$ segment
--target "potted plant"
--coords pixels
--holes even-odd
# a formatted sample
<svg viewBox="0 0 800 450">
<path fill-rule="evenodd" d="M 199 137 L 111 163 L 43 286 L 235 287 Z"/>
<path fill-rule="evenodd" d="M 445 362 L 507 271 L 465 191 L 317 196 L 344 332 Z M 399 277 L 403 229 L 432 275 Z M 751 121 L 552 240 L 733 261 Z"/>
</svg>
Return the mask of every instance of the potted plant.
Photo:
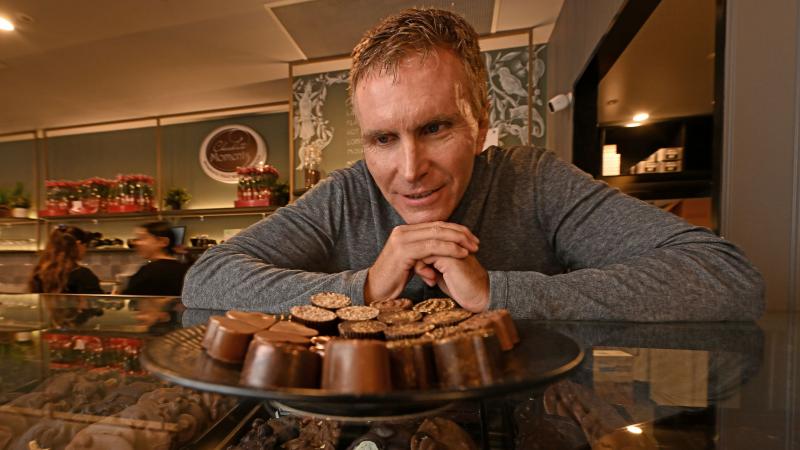
<svg viewBox="0 0 800 450">
<path fill-rule="evenodd" d="M 8 196 L 4 189 L 0 189 L 0 217 L 8 217 L 10 214 L 10 210 L 8 206 Z"/>
<path fill-rule="evenodd" d="M 168 190 L 165 196 L 164 200 L 164 204 L 171 209 L 176 210 L 182 209 L 183 204 L 188 203 L 191 198 L 186 189 L 180 188 L 173 188 Z"/>
<path fill-rule="evenodd" d="M 8 201 L 12 209 L 11 212 L 12 216 L 18 218 L 28 218 L 28 211 L 31 205 L 30 197 L 24 192 L 24 186 L 22 182 L 17 182 L 15 187 L 8 199 Z"/>
</svg>

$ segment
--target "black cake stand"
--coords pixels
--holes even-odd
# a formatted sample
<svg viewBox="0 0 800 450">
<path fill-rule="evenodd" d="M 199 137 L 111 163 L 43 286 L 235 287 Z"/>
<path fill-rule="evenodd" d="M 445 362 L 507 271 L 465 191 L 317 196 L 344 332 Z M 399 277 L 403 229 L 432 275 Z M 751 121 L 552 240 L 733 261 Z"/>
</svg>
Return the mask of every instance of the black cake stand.
<svg viewBox="0 0 800 450">
<path fill-rule="evenodd" d="M 239 385 L 241 366 L 221 363 L 207 356 L 201 344 L 205 331 L 205 324 L 175 331 L 149 341 L 144 347 L 141 357 L 144 368 L 167 381 L 198 390 L 278 402 L 299 411 L 304 411 L 312 414 L 345 417 L 381 417 L 410 415 L 437 409 L 455 401 L 472 400 L 503 395 L 532 388 L 546 381 L 559 377 L 578 365 L 585 355 L 577 343 L 565 335 L 533 325 L 519 330 L 521 341 L 511 350 L 503 353 L 505 367 L 501 377 L 493 384 L 474 388 L 413 390 L 394 391 L 378 394 L 343 394 L 321 389 L 293 388 L 280 388 L 266 390 Z"/>
</svg>

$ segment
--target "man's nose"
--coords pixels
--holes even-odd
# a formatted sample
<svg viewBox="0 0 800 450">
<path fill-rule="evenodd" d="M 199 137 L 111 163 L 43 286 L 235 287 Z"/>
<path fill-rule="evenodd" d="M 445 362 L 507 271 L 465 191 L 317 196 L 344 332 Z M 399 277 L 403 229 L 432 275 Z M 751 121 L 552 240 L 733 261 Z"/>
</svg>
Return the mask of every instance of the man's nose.
<svg viewBox="0 0 800 450">
<path fill-rule="evenodd" d="M 427 172 L 428 166 L 428 162 L 424 147 L 415 139 L 409 139 L 403 147 L 402 156 L 403 160 L 402 163 L 401 174 L 406 181 L 411 182 L 415 182 L 424 176 Z"/>
</svg>

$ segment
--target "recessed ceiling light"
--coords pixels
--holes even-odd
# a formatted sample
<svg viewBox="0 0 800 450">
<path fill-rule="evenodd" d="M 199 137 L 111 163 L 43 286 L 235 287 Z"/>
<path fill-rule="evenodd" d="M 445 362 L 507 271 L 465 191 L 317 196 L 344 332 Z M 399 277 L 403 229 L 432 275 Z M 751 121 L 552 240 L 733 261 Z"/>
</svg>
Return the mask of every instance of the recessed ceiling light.
<svg viewBox="0 0 800 450">
<path fill-rule="evenodd" d="M 642 125 L 642 123 L 640 122 L 631 122 L 626 124 L 625 123 L 625 127 L 637 127 Z"/>
<path fill-rule="evenodd" d="M 12 22 L 4 17 L 0 17 L 0 30 L 9 31 L 13 31 L 15 28 Z"/>
<path fill-rule="evenodd" d="M 640 113 L 638 113 L 634 115 L 632 120 L 636 122 L 641 122 L 645 121 L 649 118 L 649 114 L 644 112 Z"/>
</svg>

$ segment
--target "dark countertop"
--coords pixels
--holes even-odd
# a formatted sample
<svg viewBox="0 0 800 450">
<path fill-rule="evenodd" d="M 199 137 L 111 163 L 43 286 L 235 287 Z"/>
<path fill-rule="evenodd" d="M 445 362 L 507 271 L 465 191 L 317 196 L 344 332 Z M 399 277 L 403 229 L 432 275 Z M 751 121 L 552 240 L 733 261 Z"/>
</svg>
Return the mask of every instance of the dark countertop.
<svg viewBox="0 0 800 450">
<path fill-rule="evenodd" d="M 520 331 L 532 326 L 546 327 L 571 337 L 583 347 L 586 357 L 577 368 L 558 381 L 509 396 L 456 405 L 446 416 L 461 424 L 483 448 L 566 449 L 590 448 L 769 449 L 800 448 L 800 399 L 797 394 L 800 375 L 800 314 L 770 313 L 756 323 L 670 323 L 648 324 L 607 322 L 540 322 L 517 320 Z M 15 398 L 37 392 L 69 371 L 110 384 L 138 380 L 160 383 L 139 367 L 137 354 L 148 339 L 175 329 L 204 323 L 216 311 L 184 310 L 177 298 L 90 296 L 0 295 L 0 449 L 15 448 L 1 437 Z M 80 424 L 66 416 L 51 416 L 27 417 L 26 430 L 35 426 L 62 427 L 63 434 L 76 433 L 91 421 L 86 414 L 77 416 Z M 197 448 L 216 445 L 220 442 L 201 444 L 201 433 L 172 443 Z M 53 404 L 56 412 L 77 409 L 65 399 Z M 29 402 L 25 413 L 47 409 Z M 237 421 L 228 416 L 226 425 L 232 429 Z M 103 414 L 96 414 L 93 420 L 103 420 Z M 217 440 L 229 434 L 217 432 Z"/>
</svg>

